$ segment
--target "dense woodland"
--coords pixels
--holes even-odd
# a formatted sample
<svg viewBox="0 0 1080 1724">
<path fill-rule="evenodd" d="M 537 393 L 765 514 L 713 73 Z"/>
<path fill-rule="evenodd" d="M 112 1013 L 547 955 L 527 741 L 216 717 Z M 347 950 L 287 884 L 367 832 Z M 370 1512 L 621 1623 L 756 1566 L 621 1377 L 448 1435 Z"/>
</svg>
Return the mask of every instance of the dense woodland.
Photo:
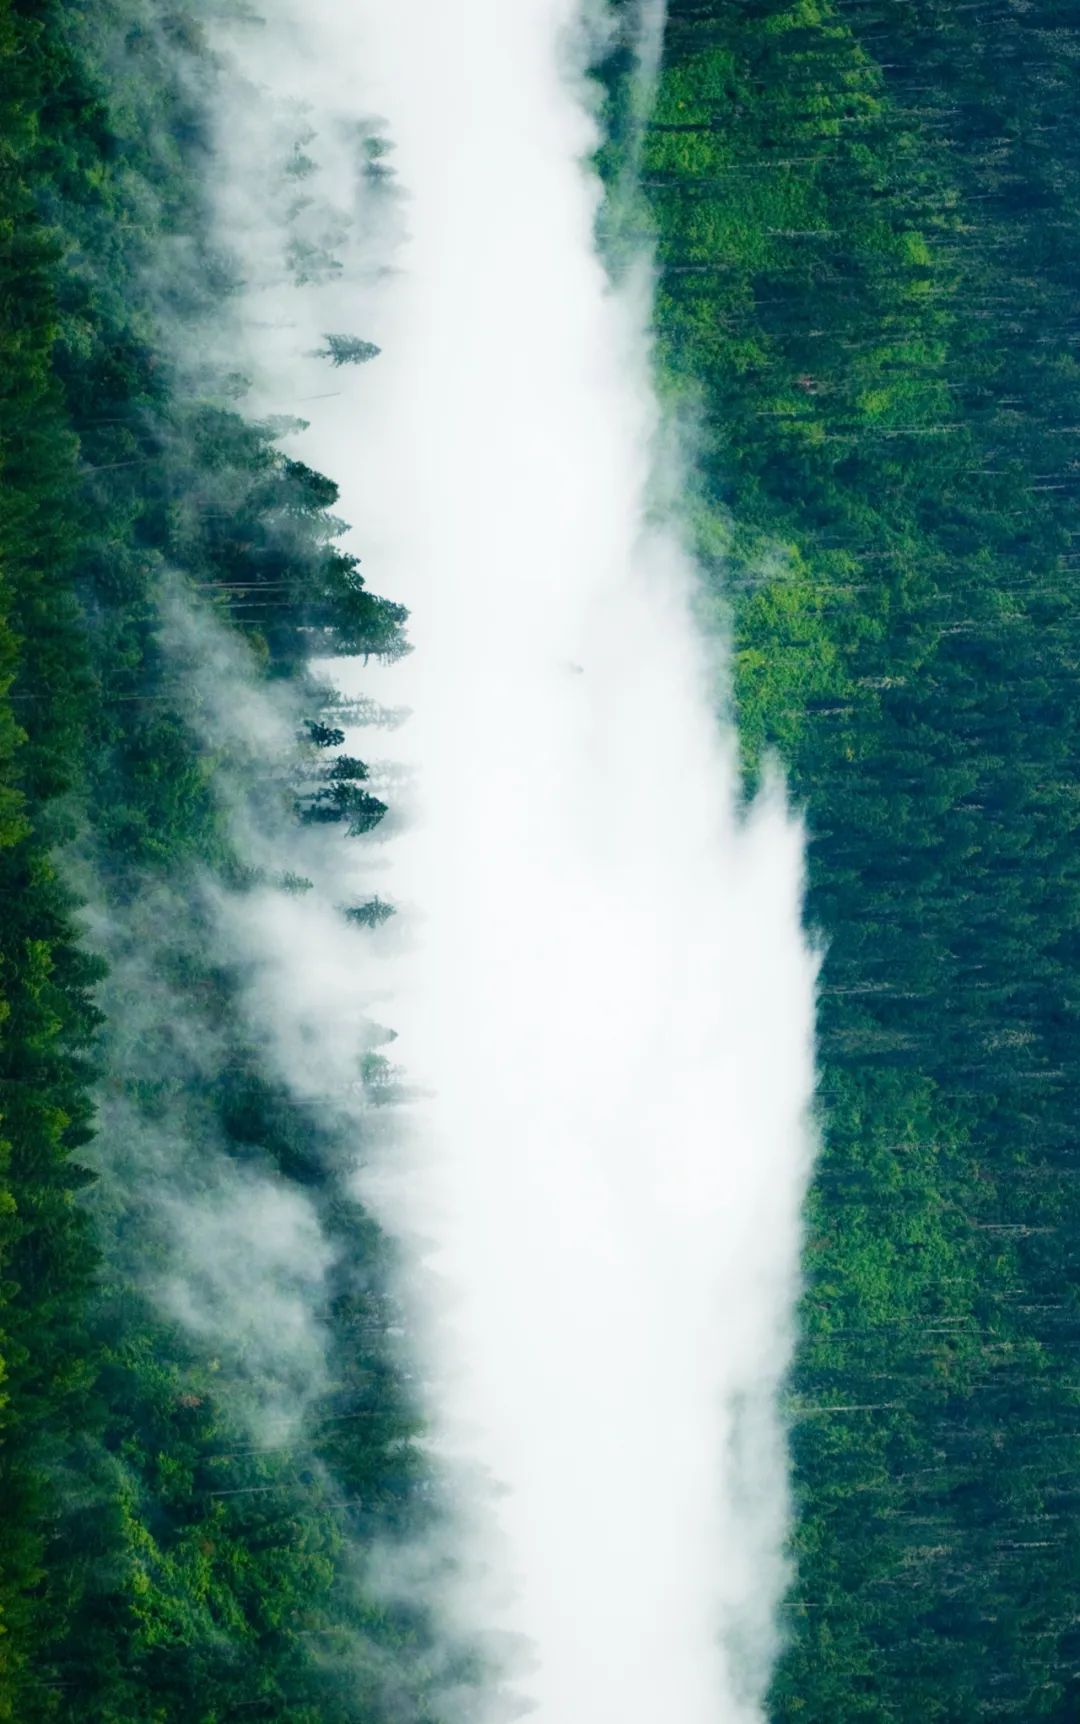
<svg viewBox="0 0 1080 1724">
<path fill-rule="evenodd" d="M 769 750 L 781 757 L 810 831 L 809 924 L 826 943 L 820 1012 L 822 1157 L 809 1209 L 803 1332 L 790 1408 L 800 1510 L 773 1720 L 1074 1720 L 1080 1712 L 1080 1523 L 1077 1512 L 1080 1221 L 1073 1125 L 1080 976 L 1077 624 L 1070 589 L 1080 553 L 1078 356 L 1080 30 L 1060 0 L 672 0 L 656 106 L 643 135 L 636 223 L 659 250 L 658 365 L 667 399 L 696 429 L 702 475 L 690 522 L 716 604 L 730 618 L 748 794 Z M 276 429 L 244 414 L 244 379 L 179 372 L 162 324 L 204 318 L 236 285 L 209 245 L 201 190 L 210 148 L 198 94 L 214 71 L 188 9 L 137 0 L 0 0 L 0 995 L 0 1355 L 0 1717 L 22 1724 L 217 1724 L 236 1718 L 327 1724 L 429 1716 L 438 1662 L 422 1613 L 373 1605 L 354 1554 L 436 1513 L 389 1334 L 388 1245 L 335 1178 L 334 1122 L 312 1116 L 272 1077 L 233 1006 L 239 979 L 214 958 L 197 914 L 159 943 L 154 987 L 200 1021 L 223 1079 L 198 1109 L 166 1013 L 147 1020 L 143 1058 L 125 1053 L 109 1017 L 126 956 L 87 937 L 79 877 L 138 930 L 161 897 L 205 875 L 245 890 L 215 782 L 237 759 L 233 737 L 207 747 L 207 722 L 161 645 L 161 619 L 176 588 L 233 634 L 257 681 L 289 690 L 302 724 L 291 781 L 269 787 L 300 825 L 363 833 L 383 815 L 359 761 L 327 766 L 335 712 L 302 678 L 313 630 L 338 651 L 396 656 L 407 619 L 338 547 L 334 484 L 280 452 Z M 329 1233 L 352 1242 L 331 1297 L 332 1381 L 292 1446 L 253 1445 L 228 1370 L 138 1291 L 125 1266 L 145 1224 L 119 1178 L 146 1133 L 167 1128 L 245 1168 L 270 1167 L 312 1198 Z M 391 913 L 379 900 L 343 909 L 359 940 Z M 618 61 L 610 69 L 613 169 L 625 134 Z M 155 261 L 164 243 L 187 263 L 165 296 Z"/>
<path fill-rule="evenodd" d="M 234 1005 L 240 978 L 216 957 L 198 911 L 200 879 L 239 893 L 248 885 L 215 783 L 243 754 L 236 737 L 208 735 L 209 717 L 163 641 L 163 619 L 178 599 L 232 639 L 253 683 L 280 687 L 300 718 L 296 757 L 264 790 L 297 825 L 363 834 L 385 814 L 360 762 L 321 752 L 343 738 L 323 692 L 305 687 L 303 663 L 311 649 L 394 658 L 407 648 L 403 607 L 368 593 L 355 558 L 339 549 L 335 484 L 278 451 L 277 430 L 244 416 L 244 378 L 179 373 L 164 325 L 193 328 L 235 285 L 209 245 L 202 193 L 208 139 L 199 98 L 214 70 L 188 13 L 135 0 L 3 0 L 0 225 L 0 577 L 3 595 L 0 830 L 0 1090 L 3 1120 L 0 1470 L 0 1717 L 18 1724 L 214 1724 L 237 1717 L 319 1724 L 428 1714 L 432 1637 L 419 1611 L 373 1604 L 356 1553 L 416 1528 L 435 1511 L 413 1440 L 417 1421 L 387 1336 L 398 1320 L 387 1294 L 387 1243 L 336 1178 L 335 1121 L 309 1113 L 268 1069 Z M 268 1169 L 315 1204 L 326 1237 L 345 1241 L 326 1297 L 329 1379 L 300 1432 L 252 1437 L 250 1361 L 215 1356 L 138 1289 L 153 1284 L 154 1218 L 139 1209 L 139 1152 L 165 1136 L 178 1145 L 192 1191 L 214 1154 L 237 1174 Z M 112 939 L 112 975 L 85 930 L 76 887 L 81 876 L 127 940 Z M 391 912 L 377 900 L 342 909 L 358 940 Z M 212 1053 L 211 1093 L 192 1082 L 192 1038 Z M 377 1089 L 387 1068 L 376 1053 L 357 1072 Z M 328 336 L 327 363 L 356 363 L 373 353 L 335 350 Z M 139 1010 L 137 1048 L 123 1040 Z M 132 1007 L 132 948 L 141 963 Z"/>
<path fill-rule="evenodd" d="M 1080 1334 L 1080 1226 L 1075 1133 L 1080 1013 L 1080 621 L 1073 593 L 1080 547 L 1080 194 L 1080 27 L 1062 0 L 672 0 L 659 96 L 644 138 L 643 187 L 659 253 L 658 355 L 669 396 L 695 427 L 703 460 L 694 531 L 734 630 L 736 696 L 750 790 L 766 750 L 780 754 L 810 832 L 808 924 L 826 944 L 819 1017 L 823 1151 L 809 1210 L 803 1332 L 790 1408 L 800 1510 L 786 1652 L 773 1691 L 774 1720 L 1074 1720 L 1080 1713 L 1080 1552 L 1077 1345 Z"/>
</svg>

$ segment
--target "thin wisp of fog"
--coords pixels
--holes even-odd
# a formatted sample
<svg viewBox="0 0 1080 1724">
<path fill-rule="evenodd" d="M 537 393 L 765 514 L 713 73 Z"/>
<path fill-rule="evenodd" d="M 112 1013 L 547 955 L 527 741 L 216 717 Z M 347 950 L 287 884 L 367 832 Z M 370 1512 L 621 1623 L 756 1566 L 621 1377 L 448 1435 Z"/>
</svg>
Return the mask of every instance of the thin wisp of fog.
<svg viewBox="0 0 1080 1724">
<path fill-rule="evenodd" d="M 321 857 L 323 900 L 355 900 L 357 877 L 396 901 L 399 916 L 366 942 L 337 936 L 316 900 L 254 900 L 232 917 L 230 938 L 260 954 L 253 1000 L 287 1080 L 308 1095 L 333 1078 L 307 1064 L 313 1025 L 323 1061 L 344 1066 L 370 1012 L 399 1032 L 394 1055 L 415 1095 L 356 1168 L 357 1187 L 410 1252 L 403 1299 L 419 1317 L 414 1357 L 438 1463 L 456 1493 L 454 1561 L 433 1602 L 457 1634 L 530 1649 L 504 1673 L 545 1724 L 579 1718 L 735 1724 L 762 1717 L 786 1574 L 787 1462 L 778 1395 L 791 1353 L 803 1197 L 809 1168 L 814 960 L 801 933 L 802 836 L 776 785 L 740 812 L 736 742 L 723 714 L 722 655 L 694 624 L 695 571 L 676 528 L 654 504 L 661 422 L 650 379 L 648 260 L 614 291 L 593 244 L 601 189 L 587 162 L 598 138 L 586 68 L 611 20 L 562 0 L 361 0 L 275 1 L 264 30 L 220 29 L 247 83 L 221 123 L 220 221 L 248 279 L 241 310 L 260 406 L 310 421 L 289 452 L 342 478 L 342 507 L 369 583 L 411 607 L 414 652 L 397 666 L 331 666 L 344 688 L 412 712 L 397 730 L 352 732 L 345 747 L 409 766 L 409 814 L 366 842 Z M 304 215 L 266 179 L 291 125 L 313 163 Z M 329 329 L 377 343 L 376 362 L 332 370 L 314 355 Z M 341 268 L 308 282 L 279 265 L 306 220 L 302 246 L 332 245 Z M 358 173 L 373 137 L 394 181 Z M 399 1563 L 386 1585 L 408 1588 L 410 1567 Z"/>
</svg>

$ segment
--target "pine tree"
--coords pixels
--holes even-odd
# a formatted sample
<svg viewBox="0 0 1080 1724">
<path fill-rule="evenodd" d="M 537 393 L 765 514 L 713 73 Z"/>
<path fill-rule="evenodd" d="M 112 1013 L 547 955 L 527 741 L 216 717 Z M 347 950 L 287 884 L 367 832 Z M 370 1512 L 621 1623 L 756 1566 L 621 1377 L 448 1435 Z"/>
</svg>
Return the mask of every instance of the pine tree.
<svg viewBox="0 0 1080 1724">
<path fill-rule="evenodd" d="M 368 363 L 379 355 L 381 350 L 376 344 L 347 334 L 328 334 L 324 337 L 326 345 L 315 352 L 314 357 L 328 358 L 335 367 Z"/>
</svg>

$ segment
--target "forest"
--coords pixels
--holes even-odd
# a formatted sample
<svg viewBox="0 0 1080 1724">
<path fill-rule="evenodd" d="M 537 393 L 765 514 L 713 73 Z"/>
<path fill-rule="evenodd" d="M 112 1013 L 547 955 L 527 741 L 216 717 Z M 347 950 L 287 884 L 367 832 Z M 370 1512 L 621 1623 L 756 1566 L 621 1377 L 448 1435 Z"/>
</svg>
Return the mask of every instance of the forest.
<svg viewBox="0 0 1080 1724">
<path fill-rule="evenodd" d="M 383 1274 L 388 1246 L 334 1173 L 334 1123 L 304 1112 L 244 1033 L 234 1006 L 240 980 L 193 909 L 207 875 L 241 892 L 248 885 L 217 787 L 225 774 L 250 768 L 242 734 L 214 734 L 220 717 L 162 644 L 162 623 L 179 592 L 196 596 L 210 625 L 231 633 L 252 684 L 288 687 L 299 730 L 293 760 L 261 791 L 299 822 L 361 833 L 381 820 L 387 806 L 364 787 L 365 763 L 322 754 L 340 736 L 330 695 L 304 679 L 314 636 L 332 652 L 392 658 L 407 650 L 404 607 L 367 592 L 355 558 L 337 549 L 336 485 L 277 450 L 277 429 L 244 416 L 242 377 L 181 375 L 165 334 L 231 291 L 208 241 L 199 167 L 206 144 L 198 90 L 210 67 L 193 17 L 140 4 L 15 4 L 3 6 L 3 429 L 0 482 L 3 601 L 2 1007 L 3 1183 L 0 1718 L 202 1724 L 243 1715 L 312 1724 L 426 1709 L 428 1634 L 419 1611 L 375 1606 L 345 1551 L 430 1516 L 408 1391 L 385 1339 L 395 1320 Z M 140 1207 L 139 1158 L 155 1131 L 181 1133 L 198 1189 L 201 1144 L 214 1144 L 238 1171 L 268 1163 L 318 1207 L 326 1233 L 350 1239 L 328 1294 L 333 1370 L 298 1439 L 256 1442 L 238 1406 L 229 1360 L 211 1358 L 139 1288 L 130 1261 L 152 1231 Z M 199 1025 L 222 1079 L 208 1099 L 191 1083 L 197 1061 L 168 1018 L 171 998 Z M 120 1041 L 109 1008 L 133 986 L 149 998 L 138 1053 Z M 80 914 L 82 881 L 115 919 L 108 966 Z M 163 305 L 154 268 L 161 247 L 179 234 L 192 254 Z M 377 900 L 343 908 L 359 935 L 391 912 Z M 149 944 L 152 976 L 131 967 Z M 369 1056 L 365 1076 L 381 1081 L 380 1056 Z M 332 349 L 331 364 L 370 357 Z"/>
<path fill-rule="evenodd" d="M 821 1158 L 809 1208 L 801 1341 L 789 1405 L 799 1509 L 786 1650 L 773 1687 L 773 1719 L 1074 1719 L 1080 1699 L 1076 1478 L 1077 1200 L 1074 1121 L 1078 1015 L 1077 558 L 1077 153 L 1067 122 L 1080 94 L 1080 36 L 1068 7 L 910 0 L 886 4 L 671 3 L 658 99 L 646 132 L 642 182 L 659 254 L 657 342 L 667 393 L 696 428 L 703 472 L 692 531 L 732 619 L 734 683 L 749 788 L 770 752 L 783 761 L 810 834 L 807 922 L 825 948 L 819 1005 Z"/>
<path fill-rule="evenodd" d="M 1080 982 L 1079 630 L 1070 591 L 1080 553 L 1079 148 L 1066 119 L 1080 109 L 1080 27 L 1061 0 L 670 0 L 655 102 L 641 132 L 632 221 L 657 256 L 656 367 L 665 405 L 690 431 L 699 473 L 687 524 L 707 580 L 703 602 L 731 631 L 732 690 L 747 796 L 778 758 L 810 839 L 807 925 L 822 947 L 818 1169 L 810 1199 L 799 1349 L 787 1407 L 795 1465 L 794 1575 L 770 1706 L 772 1721 L 1073 1721 L 1080 1714 L 1079 1211 L 1074 1136 Z M 204 94 L 215 76 L 196 7 L 144 0 L 0 0 L 0 392 L 0 1718 L 19 1724 L 222 1724 L 237 1717 L 317 1724 L 433 1719 L 447 1669 L 425 1609 L 377 1599 L 354 1552 L 403 1538 L 441 1513 L 395 1334 L 389 1242 L 338 1174 L 337 1125 L 284 1090 L 235 1007 L 245 978 L 214 950 L 210 913 L 172 917 L 170 904 L 203 902 L 205 889 L 304 891 L 289 870 L 252 879 L 232 840 L 221 784 L 252 770 L 245 743 L 161 639 L 178 602 L 205 620 L 294 726 L 294 747 L 254 800 L 345 843 L 387 814 L 362 761 L 335 755 L 335 699 L 306 670 L 314 637 L 333 653 L 391 660 L 409 650 L 404 607 L 370 591 L 333 515 L 338 486 L 279 449 L 282 428 L 249 414 L 243 376 L 178 363 L 174 327 L 195 328 L 237 289 L 210 236 Z M 132 1242 L 150 1233 L 132 1173 L 141 1146 L 163 1130 L 184 1135 L 198 1186 L 200 1144 L 223 1151 L 238 1179 L 269 1165 L 350 1248 L 333 1266 L 330 1376 L 295 1442 L 252 1444 L 225 1360 L 208 1357 L 131 1275 Z M 626 61 L 617 52 L 601 70 L 609 124 L 600 164 L 614 183 L 626 154 Z M 153 1011 L 133 1052 L 115 1026 L 153 924 Z M 193 1100 L 192 1053 L 172 1032 L 169 999 L 181 997 L 225 1080 Z M 378 899 L 342 907 L 343 934 L 361 941 L 393 913 Z M 327 334 L 327 367 L 375 357 L 361 337 Z M 392 1068 L 369 1052 L 362 1079 L 377 1092 Z"/>
</svg>

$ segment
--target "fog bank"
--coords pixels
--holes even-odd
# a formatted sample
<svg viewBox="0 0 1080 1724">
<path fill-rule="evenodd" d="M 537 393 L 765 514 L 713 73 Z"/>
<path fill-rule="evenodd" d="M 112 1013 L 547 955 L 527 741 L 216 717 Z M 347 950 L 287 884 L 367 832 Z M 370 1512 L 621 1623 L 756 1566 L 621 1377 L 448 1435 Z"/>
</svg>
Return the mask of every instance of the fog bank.
<svg viewBox="0 0 1080 1724">
<path fill-rule="evenodd" d="M 412 607 L 414 656 L 394 668 L 335 666 L 341 684 L 413 713 L 376 747 L 416 770 L 415 811 L 408 825 L 323 857 L 322 902 L 355 900 L 354 870 L 382 880 L 400 915 L 364 942 L 334 934 L 316 900 L 251 900 L 230 926 L 258 957 L 251 1000 L 287 1079 L 306 1095 L 340 1086 L 369 1011 L 399 1030 L 395 1056 L 418 1095 L 359 1145 L 355 1187 L 414 1252 L 406 1296 L 421 1323 L 416 1355 L 438 1455 L 459 1492 L 455 1566 L 398 1565 L 394 1586 L 424 1585 L 456 1631 L 532 1648 L 506 1675 L 545 1724 L 588 1718 L 734 1724 L 759 1718 L 775 1645 L 789 1499 L 776 1395 L 790 1356 L 812 1085 L 813 960 L 801 934 L 802 838 L 775 786 L 741 816 L 734 735 L 722 718 L 722 657 L 692 621 L 695 572 L 675 529 L 652 505 L 659 420 L 650 378 L 648 270 L 613 294 L 592 244 L 600 190 L 583 164 L 597 138 L 584 65 L 607 25 L 595 7 L 587 31 L 572 0 L 361 0 L 273 1 L 265 29 L 221 28 L 221 43 L 249 80 L 221 119 L 220 223 L 245 263 L 244 329 L 259 408 L 310 419 L 295 453 L 337 478 L 370 584 Z M 348 332 L 383 349 L 376 363 L 334 370 L 314 355 L 327 331 Z M 274 176 L 302 137 L 304 200 L 287 197 Z M 336 1066 L 311 1072 L 304 1049 L 340 1049 Z M 492 1693 L 468 1714 L 495 1719 L 503 1702 Z"/>
</svg>

